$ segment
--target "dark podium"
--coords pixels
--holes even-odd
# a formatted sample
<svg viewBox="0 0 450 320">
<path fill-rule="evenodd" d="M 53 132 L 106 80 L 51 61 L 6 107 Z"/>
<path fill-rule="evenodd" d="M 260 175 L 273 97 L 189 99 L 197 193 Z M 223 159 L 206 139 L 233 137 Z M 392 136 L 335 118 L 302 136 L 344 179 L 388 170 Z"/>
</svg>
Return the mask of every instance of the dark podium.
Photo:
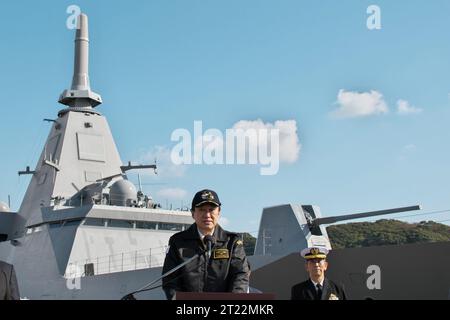
<svg viewBox="0 0 450 320">
<path fill-rule="evenodd" d="M 275 300 L 275 293 L 241 293 L 219 292 L 176 292 L 175 300 Z"/>
</svg>

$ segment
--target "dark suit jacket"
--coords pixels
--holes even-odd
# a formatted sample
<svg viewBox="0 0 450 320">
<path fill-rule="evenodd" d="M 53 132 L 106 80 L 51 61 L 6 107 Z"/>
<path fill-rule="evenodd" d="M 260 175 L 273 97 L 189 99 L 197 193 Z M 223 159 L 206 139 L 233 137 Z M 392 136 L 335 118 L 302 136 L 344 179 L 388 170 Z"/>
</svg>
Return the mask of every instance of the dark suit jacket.
<svg viewBox="0 0 450 320">
<path fill-rule="evenodd" d="M 0 260 L 0 300 L 19 300 L 20 298 L 17 281 L 14 269 L 15 268 L 11 265 Z"/>
<path fill-rule="evenodd" d="M 197 259 L 174 273 L 163 278 L 162 283 L 162 287 L 166 294 L 168 301 L 173 299 L 176 291 L 187 292 L 225 292 L 246 293 L 249 285 L 250 266 L 246 256 L 243 244 L 238 234 L 226 231 L 217 225 L 214 232 L 215 244 L 211 259 L 207 259 L 205 253 L 205 244 L 201 241 L 196 224 L 194 222 L 189 229 L 175 234 L 170 238 L 169 243 L 170 247 L 165 259 L 162 272 L 163 274 L 174 268 L 198 253 L 199 254 Z M 225 254 L 224 256 L 214 253 L 220 251 Z"/>
<path fill-rule="evenodd" d="M 311 280 L 308 280 L 301 283 L 294 285 L 291 290 L 291 300 L 317 300 L 317 292 L 315 287 Z M 343 287 L 336 284 L 329 279 L 325 278 L 323 283 L 322 294 L 319 300 L 332 300 L 336 298 L 340 300 L 347 300 L 346 294 Z"/>
</svg>

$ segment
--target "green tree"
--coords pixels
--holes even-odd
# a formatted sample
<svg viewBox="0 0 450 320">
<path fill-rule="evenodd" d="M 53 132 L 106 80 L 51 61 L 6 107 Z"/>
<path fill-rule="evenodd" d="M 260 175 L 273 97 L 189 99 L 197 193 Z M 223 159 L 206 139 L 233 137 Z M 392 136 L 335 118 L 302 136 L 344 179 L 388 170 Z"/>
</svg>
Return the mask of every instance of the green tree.
<svg viewBox="0 0 450 320">
<path fill-rule="evenodd" d="M 242 239 L 243 237 L 244 248 L 246 255 L 249 256 L 254 254 L 254 251 L 256 243 L 256 238 L 251 235 L 252 234 L 246 233 L 241 233 Z"/>
<path fill-rule="evenodd" d="M 408 223 L 396 220 L 388 220 L 385 219 L 374 222 L 350 223 L 346 224 L 334 225 L 327 227 L 327 231 L 333 248 L 343 248 L 360 247 L 401 244 L 414 243 L 433 242 L 450 241 L 450 227 L 446 225 L 437 223 L 432 221 L 423 221 L 419 223 Z"/>
</svg>

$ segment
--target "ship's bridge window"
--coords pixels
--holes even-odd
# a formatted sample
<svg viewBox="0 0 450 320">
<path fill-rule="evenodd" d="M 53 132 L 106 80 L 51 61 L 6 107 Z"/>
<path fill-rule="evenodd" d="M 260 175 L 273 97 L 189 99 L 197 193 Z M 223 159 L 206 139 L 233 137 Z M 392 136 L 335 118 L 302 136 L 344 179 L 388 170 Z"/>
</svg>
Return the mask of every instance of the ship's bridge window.
<svg viewBox="0 0 450 320">
<path fill-rule="evenodd" d="M 86 218 L 84 222 L 84 225 L 91 226 L 99 226 L 103 227 L 106 226 L 106 221 L 105 219 L 97 218 Z"/>
<path fill-rule="evenodd" d="M 104 227 L 138 229 L 155 230 L 180 231 L 185 230 L 191 226 L 189 224 L 171 223 L 166 223 L 150 221 L 137 221 L 125 220 L 113 219 L 91 218 L 86 218 L 83 224 L 86 226 L 91 226 Z"/>
<path fill-rule="evenodd" d="M 123 228 L 134 228 L 134 223 L 133 221 L 123 220 L 110 219 L 108 222 L 108 227 Z"/>
<path fill-rule="evenodd" d="M 67 227 L 70 226 L 78 226 L 81 222 L 83 220 L 71 220 L 69 221 L 65 221 L 63 224 L 63 226 Z"/>
<path fill-rule="evenodd" d="M 178 231 L 182 231 L 183 226 L 182 224 L 170 223 L 159 223 L 159 230 L 163 230 Z"/>
<path fill-rule="evenodd" d="M 141 221 L 137 221 L 136 224 L 136 228 L 141 229 L 147 229 L 156 230 L 157 228 L 157 223 L 155 222 Z"/>
</svg>

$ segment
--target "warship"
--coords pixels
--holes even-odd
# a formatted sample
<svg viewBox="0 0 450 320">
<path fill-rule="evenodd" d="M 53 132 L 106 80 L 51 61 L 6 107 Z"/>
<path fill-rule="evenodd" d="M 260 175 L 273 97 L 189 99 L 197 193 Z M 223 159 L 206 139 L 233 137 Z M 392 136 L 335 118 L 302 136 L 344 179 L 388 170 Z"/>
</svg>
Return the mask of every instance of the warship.
<svg viewBox="0 0 450 320">
<path fill-rule="evenodd" d="M 34 171 L 27 167 L 18 175 L 31 175 L 31 180 L 18 212 L 11 212 L 6 203 L 0 203 L 0 259 L 15 265 L 22 299 L 119 299 L 141 288 L 153 289 L 134 294 L 137 299 L 164 299 L 164 293 L 158 285 L 169 237 L 194 223 L 189 211 L 163 209 L 129 180 L 126 173 L 130 170 L 149 169 L 157 170 L 156 164 L 134 165 L 130 163 L 123 165 L 106 119 L 96 108 L 103 102 L 101 96 L 91 90 L 88 71 L 89 49 L 88 18 L 84 13 L 79 15 L 75 39 L 74 73 L 71 87 L 60 95 L 59 102 L 67 107 L 58 112 L 56 119 L 46 119 L 53 124 Z M 351 299 L 449 299 L 450 242 L 442 243 L 331 250 L 329 257 L 331 268 L 328 274 L 332 279 L 344 283 Z M 339 216 L 322 217 L 319 206 L 298 204 L 286 204 L 263 209 L 254 255 L 248 257 L 252 266 L 251 291 L 275 293 L 276 299 L 289 299 L 291 286 L 305 279 L 306 275 L 299 252 L 305 247 L 320 246 L 332 249 L 326 230 L 328 224 L 346 220 L 420 209 L 414 206 Z M 155 287 L 142 287 L 149 282 Z"/>
</svg>

